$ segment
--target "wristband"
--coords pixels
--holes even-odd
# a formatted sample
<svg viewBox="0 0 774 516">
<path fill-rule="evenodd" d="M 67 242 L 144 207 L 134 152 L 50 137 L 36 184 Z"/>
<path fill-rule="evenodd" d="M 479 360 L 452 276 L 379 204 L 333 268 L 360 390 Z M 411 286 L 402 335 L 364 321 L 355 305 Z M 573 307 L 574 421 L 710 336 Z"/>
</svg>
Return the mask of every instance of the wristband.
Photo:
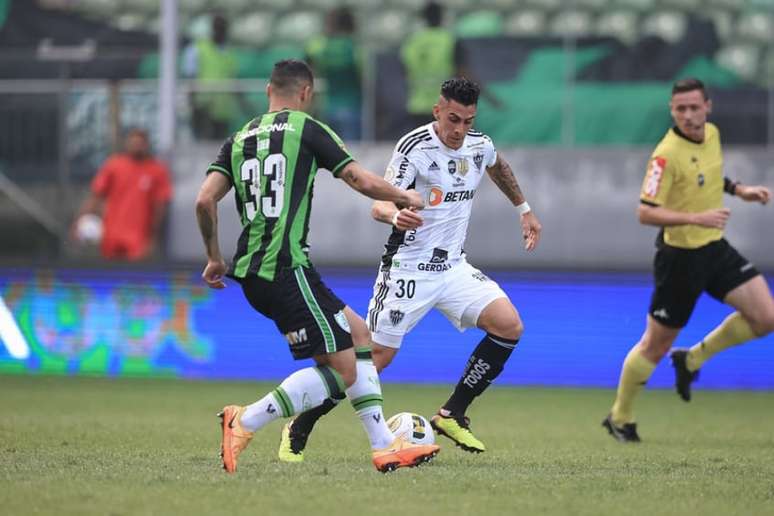
<svg viewBox="0 0 774 516">
<path fill-rule="evenodd" d="M 529 204 L 526 201 L 516 206 L 516 208 L 519 212 L 520 215 L 523 215 L 531 211 Z"/>
<path fill-rule="evenodd" d="M 740 183 L 740 182 L 732 180 L 727 177 L 724 177 L 724 183 L 723 190 L 727 193 L 731 195 L 735 195 L 736 188 Z"/>
<path fill-rule="evenodd" d="M 395 212 L 391 219 L 391 223 L 392 225 L 397 227 L 397 220 L 400 213 L 400 210 L 399 210 Z"/>
</svg>

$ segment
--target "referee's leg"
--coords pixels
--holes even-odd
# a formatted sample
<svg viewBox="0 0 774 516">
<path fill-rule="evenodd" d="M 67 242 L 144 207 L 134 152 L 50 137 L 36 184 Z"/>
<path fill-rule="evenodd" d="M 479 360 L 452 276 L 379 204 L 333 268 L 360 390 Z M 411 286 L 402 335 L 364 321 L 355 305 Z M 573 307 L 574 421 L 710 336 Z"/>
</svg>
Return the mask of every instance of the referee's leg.
<svg viewBox="0 0 774 516">
<path fill-rule="evenodd" d="M 766 281 L 760 274 L 732 289 L 722 300 L 737 310 L 730 315 L 719 325 L 703 338 L 700 342 L 689 349 L 685 361 L 685 367 L 691 373 L 701 368 L 703 364 L 713 356 L 723 350 L 769 334 L 774 330 L 774 299 Z"/>
</svg>

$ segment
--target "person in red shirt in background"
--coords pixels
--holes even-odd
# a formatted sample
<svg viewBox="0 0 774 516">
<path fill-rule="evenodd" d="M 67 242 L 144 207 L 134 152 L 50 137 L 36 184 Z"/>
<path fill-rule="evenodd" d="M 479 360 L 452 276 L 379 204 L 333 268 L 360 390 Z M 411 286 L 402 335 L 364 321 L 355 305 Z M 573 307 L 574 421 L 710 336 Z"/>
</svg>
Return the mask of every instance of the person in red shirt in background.
<svg viewBox="0 0 774 516">
<path fill-rule="evenodd" d="M 101 253 L 106 259 L 135 261 L 150 257 L 156 249 L 157 240 L 172 192 L 170 176 L 166 165 L 151 155 L 148 133 L 141 129 L 131 129 L 126 135 L 124 152 L 109 156 L 92 181 L 90 195 L 83 203 L 73 226 L 73 235 L 78 235 L 77 224 L 83 215 L 94 214 L 102 216 L 102 236 L 100 246 Z"/>
</svg>

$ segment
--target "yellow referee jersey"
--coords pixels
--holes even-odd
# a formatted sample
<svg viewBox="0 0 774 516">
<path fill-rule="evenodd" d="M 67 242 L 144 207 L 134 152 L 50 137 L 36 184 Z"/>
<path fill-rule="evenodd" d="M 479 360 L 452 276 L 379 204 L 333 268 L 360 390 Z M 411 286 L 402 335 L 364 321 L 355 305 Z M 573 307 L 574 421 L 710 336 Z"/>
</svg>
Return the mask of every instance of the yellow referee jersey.
<svg viewBox="0 0 774 516">
<path fill-rule="evenodd" d="M 676 132 L 674 128 L 670 129 L 655 149 L 651 157 L 639 199 L 645 203 L 682 212 L 699 212 L 723 207 L 723 161 L 719 131 L 715 125 L 708 123 L 705 126 L 705 140 L 701 143 L 695 143 Z M 722 238 L 723 233 L 721 229 L 703 227 L 695 225 L 664 226 L 664 240 L 667 245 L 681 248 L 694 249 Z"/>
</svg>

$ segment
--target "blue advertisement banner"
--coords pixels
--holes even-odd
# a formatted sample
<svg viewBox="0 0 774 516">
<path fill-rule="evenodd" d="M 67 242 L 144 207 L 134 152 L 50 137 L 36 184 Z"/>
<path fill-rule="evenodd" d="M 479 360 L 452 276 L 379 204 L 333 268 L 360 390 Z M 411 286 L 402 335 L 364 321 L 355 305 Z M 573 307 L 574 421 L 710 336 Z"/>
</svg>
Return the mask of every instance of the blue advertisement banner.
<svg viewBox="0 0 774 516">
<path fill-rule="evenodd" d="M 0 269 L 0 373 L 33 373 L 118 376 L 165 376 L 192 379 L 279 380 L 302 365 L 292 360 L 286 342 L 273 323 L 251 309 L 238 284 L 230 281 L 225 291 L 208 290 L 195 272 Z M 497 273 L 492 274 L 516 305 L 526 326 L 524 335 L 497 384 L 520 385 L 615 387 L 623 358 L 643 332 L 652 283 L 648 274 L 536 273 Z M 404 340 L 400 353 L 381 378 L 388 382 L 451 383 L 457 382 L 469 355 L 483 335 L 478 329 L 459 333 L 441 314 L 433 310 Z M 768 336 L 725 351 L 704 365 L 698 388 L 773 390 L 774 382 L 774 336 Z M 361 270 L 322 270 L 327 285 L 361 315 L 365 314 L 376 274 Z M 690 321 L 674 345 L 687 347 L 697 342 L 732 310 L 707 296 L 702 296 Z M 649 383 L 650 387 L 672 387 L 674 377 L 668 360 L 662 361 Z"/>
</svg>

